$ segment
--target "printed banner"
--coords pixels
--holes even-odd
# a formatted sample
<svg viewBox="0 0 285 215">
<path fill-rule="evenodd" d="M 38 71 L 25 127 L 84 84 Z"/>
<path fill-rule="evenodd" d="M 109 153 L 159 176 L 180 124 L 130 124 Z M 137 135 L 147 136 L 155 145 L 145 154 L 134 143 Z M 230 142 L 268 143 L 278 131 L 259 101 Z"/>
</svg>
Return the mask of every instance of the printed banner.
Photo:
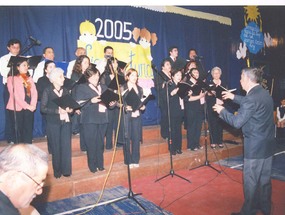
<svg viewBox="0 0 285 215">
<path fill-rule="evenodd" d="M 138 83 L 144 90 L 149 92 L 151 87 L 154 87 L 153 78 L 153 74 L 151 66 L 152 57 L 151 52 L 151 46 L 156 44 L 157 38 L 155 33 L 150 33 L 146 28 L 140 29 L 136 27 L 131 31 L 131 23 L 127 22 L 121 22 L 117 20 L 114 23 L 111 19 L 107 22 L 97 18 L 95 22 L 98 22 L 100 25 L 98 33 L 94 24 L 87 20 L 80 24 L 80 36 L 77 42 L 77 47 L 83 47 L 86 49 L 88 57 L 90 57 L 91 63 L 95 63 L 98 60 L 104 58 L 104 48 L 107 46 L 111 46 L 114 50 L 114 56 L 119 60 L 129 64 L 129 68 L 133 68 L 137 70 L 139 74 L 139 81 Z M 105 40 L 106 38 L 111 39 L 118 39 L 118 41 L 109 41 Z M 109 29 L 109 32 L 106 30 L 103 31 L 102 25 L 106 27 L 105 29 Z M 111 25 L 114 28 L 110 28 Z M 131 42 L 134 40 L 136 42 Z"/>
</svg>

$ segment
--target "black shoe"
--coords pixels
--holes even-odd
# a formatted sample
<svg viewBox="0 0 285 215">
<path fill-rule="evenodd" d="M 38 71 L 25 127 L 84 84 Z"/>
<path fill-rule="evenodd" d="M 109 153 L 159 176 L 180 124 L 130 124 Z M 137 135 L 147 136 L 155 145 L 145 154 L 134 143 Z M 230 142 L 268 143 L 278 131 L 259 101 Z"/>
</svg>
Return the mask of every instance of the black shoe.
<svg viewBox="0 0 285 215">
<path fill-rule="evenodd" d="M 183 152 L 181 150 L 177 150 L 177 154 L 182 154 Z"/>
<path fill-rule="evenodd" d="M 61 177 L 61 174 L 54 174 L 54 177 L 58 179 L 59 178 Z"/>
<path fill-rule="evenodd" d="M 97 172 L 97 169 L 93 170 L 91 170 L 89 171 L 93 173 Z"/>
<path fill-rule="evenodd" d="M 171 155 L 176 155 L 176 151 L 172 151 L 174 152 L 171 152 Z"/>
<path fill-rule="evenodd" d="M 123 147 L 123 144 L 119 143 L 117 143 L 116 147 L 119 148 Z"/>
<path fill-rule="evenodd" d="M 65 174 L 62 176 L 66 177 L 70 177 L 72 175 L 68 174 Z"/>
<path fill-rule="evenodd" d="M 99 168 L 96 168 L 100 171 L 104 171 L 106 169 L 103 167 Z"/>
</svg>

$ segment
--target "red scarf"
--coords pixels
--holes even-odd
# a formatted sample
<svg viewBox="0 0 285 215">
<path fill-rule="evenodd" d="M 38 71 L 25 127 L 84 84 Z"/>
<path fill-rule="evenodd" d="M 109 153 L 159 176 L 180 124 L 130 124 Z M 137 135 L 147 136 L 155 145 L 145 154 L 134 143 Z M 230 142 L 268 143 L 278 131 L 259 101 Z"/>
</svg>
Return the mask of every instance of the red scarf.
<svg viewBox="0 0 285 215">
<path fill-rule="evenodd" d="M 31 95 L 31 84 L 29 80 L 29 75 L 28 77 L 26 73 L 22 73 L 22 74 L 19 75 L 21 76 L 23 80 L 23 84 L 26 89 L 27 95 L 28 96 L 30 97 Z"/>
</svg>

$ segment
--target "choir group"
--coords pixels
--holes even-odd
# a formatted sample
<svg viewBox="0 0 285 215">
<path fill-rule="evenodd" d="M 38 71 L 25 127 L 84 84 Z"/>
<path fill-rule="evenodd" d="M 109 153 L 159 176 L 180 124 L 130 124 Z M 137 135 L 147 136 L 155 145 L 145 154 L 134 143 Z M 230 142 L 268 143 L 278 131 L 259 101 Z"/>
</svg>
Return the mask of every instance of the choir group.
<svg viewBox="0 0 285 215">
<path fill-rule="evenodd" d="M 34 70 L 30 68 L 31 59 L 19 56 L 21 45 L 20 41 L 12 38 L 6 45 L 10 53 L 0 58 L 0 66 L 4 87 L 4 99 L 6 107 L 6 138 L 9 143 L 32 143 L 33 123 L 34 112 L 39 104 L 42 117 L 43 132 L 47 136 L 48 150 L 52 157 L 54 177 L 59 178 L 63 176 L 67 177 L 72 174 L 71 153 L 71 143 L 72 135 L 80 134 L 80 149 L 87 154 L 88 167 L 91 172 L 104 171 L 104 150 L 109 150 L 116 146 L 123 146 L 124 158 L 124 163 L 133 168 L 139 167 L 140 155 L 140 145 L 142 141 L 142 120 L 141 115 L 145 109 L 145 105 L 142 101 L 143 97 L 143 90 L 138 84 L 138 71 L 132 68 L 126 70 L 126 65 L 114 57 L 114 49 L 108 45 L 104 49 L 104 58 L 99 60 L 92 64 L 84 48 L 80 47 L 75 50 L 76 59 L 69 63 L 66 76 L 62 69 L 56 66 L 54 51 L 52 47 L 46 47 L 43 51 L 44 60 L 38 63 Z M 206 117 L 209 121 L 209 127 L 211 134 L 211 147 L 223 147 L 222 138 L 222 128 L 218 115 L 210 108 L 216 103 L 223 104 L 222 100 L 217 97 L 214 90 L 209 90 L 206 86 L 212 85 L 216 86 L 221 85 L 221 69 L 217 67 L 213 68 L 211 72 L 212 78 L 211 83 L 206 83 L 207 74 L 203 71 L 203 66 L 197 59 L 196 50 L 190 49 L 188 61 L 178 57 L 178 47 L 172 47 L 169 51 L 169 57 L 162 61 L 161 68 L 154 77 L 155 87 L 157 91 L 157 99 L 161 113 L 161 137 L 171 140 L 170 151 L 171 155 L 182 154 L 182 124 L 187 131 L 187 149 L 195 151 L 204 147 L 199 144 L 202 124 Z M 12 63 L 11 56 L 15 56 Z"/>
</svg>

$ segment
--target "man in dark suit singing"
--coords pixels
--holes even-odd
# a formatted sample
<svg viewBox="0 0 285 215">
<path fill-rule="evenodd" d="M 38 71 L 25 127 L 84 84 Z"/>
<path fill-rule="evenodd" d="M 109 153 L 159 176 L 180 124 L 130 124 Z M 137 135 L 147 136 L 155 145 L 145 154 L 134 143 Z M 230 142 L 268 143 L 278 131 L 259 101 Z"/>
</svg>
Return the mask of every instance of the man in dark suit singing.
<svg viewBox="0 0 285 215">
<path fill-rule="evenodd" d="M 240 82 L 242 87 L 246 92 L 246 96 L 235 95 L 229 92 L 223 92 L 223 99 L 230 99 L 234 102 L 241 105 L 236 114 L 232 114 L 222 106 L 217 104 L 213 105 L 214 110 L 219 113 L 219 117 L 229 124 L 236 128 L 242 128 L 244 139 L 244 166 L 243 170 L 244 192 L 244 202 L 240 212 L 238 213 L 232 213 L 232 215 L 255 215 L 259 209 L 262 211 L 264 215 L 270 215 L 271 209 L 271 195 L 272 191 L 271 182 L 271 174 L 273 150 L 275 140 L 274 137 L 273 101 L 270 95 L 260 84 L 262 80 L 262 70 L 257 68 L 244 68 L 241 73 L 241 78 Z"/>
</svg>

